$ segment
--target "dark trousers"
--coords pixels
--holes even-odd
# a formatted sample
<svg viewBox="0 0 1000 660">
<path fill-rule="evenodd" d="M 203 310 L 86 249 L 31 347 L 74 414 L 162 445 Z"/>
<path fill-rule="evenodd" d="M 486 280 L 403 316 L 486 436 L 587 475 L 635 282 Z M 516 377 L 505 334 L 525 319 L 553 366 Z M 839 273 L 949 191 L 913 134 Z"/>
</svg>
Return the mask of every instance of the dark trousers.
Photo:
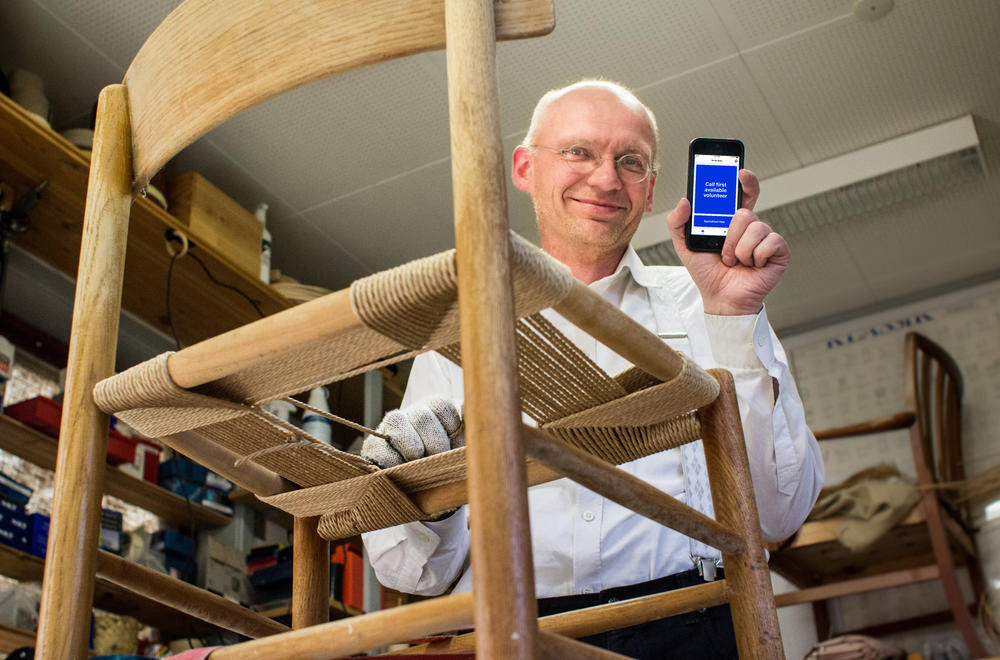
<svg viewBox="0 0 1000 660">
<path fill-rule="evenodd" d="M 738 658 L 735 635 L 729 605 L 726 604 L 583 638 L 580 641 L 635 658 L 698 658 L 719 659 Z M 545 616 L 696 585 L 704 582 L 696 569 L 644 583 L 608 589 L 599 593 L 538 599 L 539 616 Z M 724 577 L 720 568 L 718 579 Z"/>
</svg>

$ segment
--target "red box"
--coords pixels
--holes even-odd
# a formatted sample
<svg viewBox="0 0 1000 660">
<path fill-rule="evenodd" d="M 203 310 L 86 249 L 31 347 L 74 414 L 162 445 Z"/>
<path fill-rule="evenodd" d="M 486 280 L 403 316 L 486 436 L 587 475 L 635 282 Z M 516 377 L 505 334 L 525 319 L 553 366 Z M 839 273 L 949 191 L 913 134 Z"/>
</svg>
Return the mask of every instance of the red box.
<svg viewBox="0 0 1000 660">
<path fill-rule="evenodd" d="M 46 397 L 40 396 L 8 407 L 4 410 L 5 414 L 14 418 L 28 426 L 36 429 L 54 438 L 58 438 L 61 418 L 61 404 Z"/>
<path fill-rule="evenodd" d="M 160 456 L 162 451 L 162 447 L 154 443 L 148 441 L 142 438 L 133 438 L 135 445 L 135 453 L 133 462 L 138 468 L 144 479 L 153 483 L 158 483 L 159 474 Z"/>
<path fill-rule="evenodd" d="M 107 462 L 113 465 L 118 465 L 128 463 L 133 463 L 135 459 L 136 443 L 134 439 L 124 435 L 110 428 L 107 449 Z"/>
<path fill-rule="evenodd" d="M 344 544 L 335 549 L 331 556 L 331 562 L 339 563 L 344 565 L 341 599 L 344 605 L 355 608 L 360 611 L 364 611 L 364 594 L 363 585 L 364 575 L 362 554 L 361 549 L 354 545 Z"/>
</svg>

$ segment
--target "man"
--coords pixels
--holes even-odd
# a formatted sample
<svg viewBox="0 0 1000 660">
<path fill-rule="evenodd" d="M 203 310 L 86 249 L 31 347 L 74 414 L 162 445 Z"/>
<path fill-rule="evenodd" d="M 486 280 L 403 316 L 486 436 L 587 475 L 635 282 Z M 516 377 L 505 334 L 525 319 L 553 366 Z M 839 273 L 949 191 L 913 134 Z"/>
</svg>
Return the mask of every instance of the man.
<svg viewBox="0 0 1000 660">
<path fill-rule="evenodd" d="M 569 267 L 578 279 L 704 367 L 725 367 L 734 373 L 764 538 L 777 541 L 794 533 L 812 507 L 824 478 L 819 450 L 808 428 L 783 352 L 768 324 L 763 309 L 764 296 L 777 284 L 789 261 L 788 244 L 752 213 L 760 188 L 752 172 L 740 171 L 745 205 L 735 215 L 721 255 L 687 251 L 683 229 L 691 209 L 683 198 L 668 215 L 667 224 L 684 268 L 645 267 L 628 244 L 644 214 L 652 209 L 657 132 L 654 115 L 628 90 L 608 82 L 584 81 L 546 94 L 537 105 L 526 139 L 513 153 L 512 172 L 514 186 L 532 195 L 543 250 Z M 539 611 L 542 615 L 692 585 L 712 577 L 717 551 L 695 546 L 686 538 L 564 479 L 529 489 L 532 540 Z M 383 585 L 422 595 L 471 589 L 466 506 L 442 520 L 413 523 L 363 535 L 374 567 Z M 728 605 L 598 636 L 586 640 L 633 657 L 736 656 Z M 406 427 L 417 444 L 430 427 L 445 435 L 455 427 L 444 401 L 414 406 L 415 401 L 434 394 L 459 403 L 462 397 L 461 370 L 437 354 L 424 354 L 415 361 L 401 412 L 387 426 Z M 629 462 L 621 468 L 684 501 L 689 477 L 678 449 Z M 548 318 L 607 372 L 615 375 L 629 364 L 553 313 Z M 366 455 L 379 455 L 378 439 L 368 439 Z"/>
</svg>

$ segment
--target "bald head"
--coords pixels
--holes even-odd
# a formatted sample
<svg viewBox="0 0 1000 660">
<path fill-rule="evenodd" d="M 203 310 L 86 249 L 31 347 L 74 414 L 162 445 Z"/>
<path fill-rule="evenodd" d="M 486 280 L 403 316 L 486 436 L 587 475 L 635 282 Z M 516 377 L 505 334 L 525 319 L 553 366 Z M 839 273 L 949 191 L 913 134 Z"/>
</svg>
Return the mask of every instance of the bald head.
<svg viewBox="0 0 1000 660">
<path fill-rule="evenodd" d="M 550 110 L 561 101 L 574 97 L 584 97 L 598 95 L 611 95 L 625 107 L 645 115 L 651 133 L 653 152 L 653 168 L 658 169 L 657 155 L 658 127 L 653 112 L 644 104 L 627 88 L 617 83 L 601 80 L 583 80 L 567 86 L 549 91 L 541 97 L 535 107 L 527 133 L 522 143 L 523 146 L 530 146 L 535 143 L 536 137 Z"/>
</svg>

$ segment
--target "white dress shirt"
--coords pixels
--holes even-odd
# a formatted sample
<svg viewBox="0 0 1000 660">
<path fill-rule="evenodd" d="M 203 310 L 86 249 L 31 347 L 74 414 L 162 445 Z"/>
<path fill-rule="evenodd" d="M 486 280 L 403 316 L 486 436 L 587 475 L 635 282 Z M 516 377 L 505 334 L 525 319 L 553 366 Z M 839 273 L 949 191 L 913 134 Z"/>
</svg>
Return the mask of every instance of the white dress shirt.
<svg viewBox="0 0 1000 660">
<path fill-rule="evenodd" d="M 819 448 L 805 421 L 804 412 L 783 351 L 762 310 L 758 315 L 727 317 L 704 314 L 700 294 L 683 267 L 645 267 L 630 246 L 614 274 L 591 284 L 591 288 L 674 348 L 686 353 L 704 368 L 722 367 L 733 372 L 764 539 L 774 541 L 788 537 L 801 525 L 816 500 L 824 475 Z M 613 587 L 640 583 L 694 568 L 688 538 L 606 499 L 566 478 L 529 488 L 530 523 L 537 597 L 547 597 L 596 592 Z M 454 592 L 471 590 L 467 505 L 450 517 L 436 522 L 414 522 L 362 535 L 374 572 L 384 586 L 408 593 L 437 596 L 454 583 Z M 416 357 L 403 401 L 403 408 L 435 393 L 463 400 L 462 369 L 435 352 Z M 619 467 L 682 501 L 686 499 L 679 451 L 675 449 L 638 459 Z M 611 376 L 632 365 L 549 309 L 544 315 Z M 778 382 L 778 398 L 774 401 L 772 377 Z"/>
</svg>

